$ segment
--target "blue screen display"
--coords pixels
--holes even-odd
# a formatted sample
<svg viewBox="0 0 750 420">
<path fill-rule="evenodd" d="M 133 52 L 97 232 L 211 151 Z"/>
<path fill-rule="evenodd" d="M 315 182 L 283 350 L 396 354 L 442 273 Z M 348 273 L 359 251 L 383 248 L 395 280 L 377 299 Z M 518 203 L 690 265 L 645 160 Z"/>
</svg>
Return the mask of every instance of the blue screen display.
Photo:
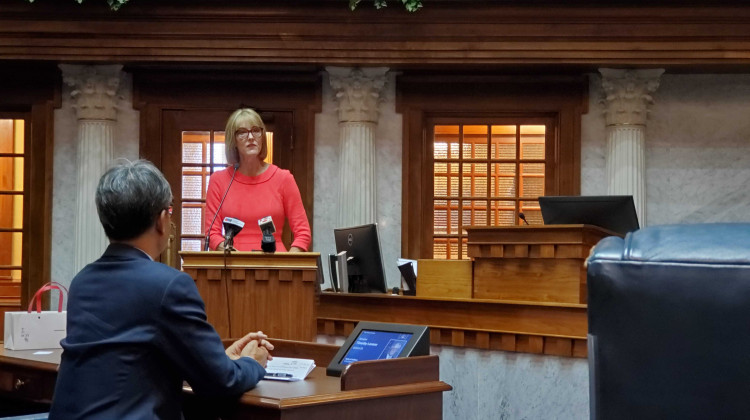
<svg viewBox="0 0 750 420">
<path fill-rule="evenodd" d="M 356 339 L 341 361 L 341 365 L 347 365 L 354 362 L 366 360 L 375 360 L 395 358 L 400 356 L 409 340 L 413 334 L 407 333 L 390 332 L 369 330 L 363 330 Z"/>
</svg>

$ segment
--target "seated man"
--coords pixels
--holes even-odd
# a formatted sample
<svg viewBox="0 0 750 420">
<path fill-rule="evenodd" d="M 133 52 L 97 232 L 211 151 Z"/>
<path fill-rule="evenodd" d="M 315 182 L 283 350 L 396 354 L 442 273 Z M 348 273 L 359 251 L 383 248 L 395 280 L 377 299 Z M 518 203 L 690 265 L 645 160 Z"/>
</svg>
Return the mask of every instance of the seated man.
<svg viewBox="0 0 750 420">
<path fill-rule="evenodd" d="M 181 396 L 183 380 L 187 381 L 197 394 L 237 396 L 254 387 L 265 374 L 264 368 L 273 348 L 262 332 L 248 334 L 225 350 L 216 331 L 206 320 L 204 305 L 192 278 L 183 272 L 154 261 L 166 247 L 170 231 L 172 193 L 169 184 L 159 170 L 145 160 L 113 167 L 100 178 L 95 197 L 98 214 L 110 244 L 101 258 L 82 269 L 71 283 L 67 312 L 67 337 L 61 341 L 63 352 L 49 419 L 105 419 L 146 418 L 181 419 Z"/>
</svg>

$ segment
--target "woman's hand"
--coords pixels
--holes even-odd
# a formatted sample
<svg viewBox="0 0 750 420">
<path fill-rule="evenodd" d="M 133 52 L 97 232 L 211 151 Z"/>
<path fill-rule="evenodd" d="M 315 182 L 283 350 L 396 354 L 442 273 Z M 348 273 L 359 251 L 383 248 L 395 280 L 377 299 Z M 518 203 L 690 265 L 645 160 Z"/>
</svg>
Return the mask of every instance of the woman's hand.
<svg viewBox="0 0 750 420">
<path fill-rule="evenodd" d="M 305 252 L 304 250 L 300 248 L 295 246 L 291 246 L 288 252 Z"/>
<path fill-rule="evenodd" d="M 224 244 L 226 243 L 223 241 L 221 241 L 218 245 L 215 250 L 218 251 L 224 251 L 225 247 Z"/>
</svg>

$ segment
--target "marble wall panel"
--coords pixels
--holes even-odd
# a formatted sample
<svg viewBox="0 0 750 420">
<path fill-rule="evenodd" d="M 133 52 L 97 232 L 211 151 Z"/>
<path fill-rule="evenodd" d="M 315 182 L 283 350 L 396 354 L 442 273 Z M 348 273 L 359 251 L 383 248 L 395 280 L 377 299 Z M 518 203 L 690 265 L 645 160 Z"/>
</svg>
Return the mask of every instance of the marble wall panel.
<svg viewBox="0 0 750 420">
<path fill-rule="evenodd" d="M 653 96 L 655 102 L 651 108 L 646 129 L 646 209 L 648 224 L 702 223 L 719 222 L 745 222 L 750 220 L 750 121 L 750 75 L 680 75 L 664 74 L 660 86 Z M 606 136 L 603 113 L 601 81 L 598 75 L 591 75 L 589 113 L 582 118 L 582 179 L 581 190 L 583 195 L 606 194 L 605 171 Z"/>
<path fill-rule="evenodd" d="M 63 84 L 61 108 L 55 110 L 54 121 L 53 191 L 52 208 L 52 224 L 51 279 L 68 286 L 76 273 L 74 267 L 75 249 L 70 242 L 75 237 L 73 229 L 77 204 L 76 182 L 77 172 L 77 146 L 78 123 L 70 96 L 71 87 Z M 119 100 L 118 118 L 114 135 L 114 158 L 139 159 L 139 112 L 132 108 L 132 75 L 123 72 L 118 92 Z M 90 222 L 99 224 L 97 219 Z"/>
<path fill-rule="evenodd" d="M 401 255 L 401 148 L 402 128 L 401 115 L 395 112 L 395 74 L 388 74 L 383 94 L 384 101 L 380 105 L 380 121 L 375 129 L 374 140 L 376 154 L 377 212 L 377 220 L 387 284 L 389 288 L 400 287 L 400 276 L 395 262 Z M 326 257 L 336 251 L 333 230 L 336 226 L 338 207 L 338 163 L 340 144 L 338 117 L 331 87 L 326 75 L 323 81 L 322 95 L 323 99 L 322 112 L 316 116 L 315 163 L 315 208 L 313 224 L 313 249 Z M 330 281 L 328 264 L 324 264 L 325 288 L 329 287 Z"/>
</svg>

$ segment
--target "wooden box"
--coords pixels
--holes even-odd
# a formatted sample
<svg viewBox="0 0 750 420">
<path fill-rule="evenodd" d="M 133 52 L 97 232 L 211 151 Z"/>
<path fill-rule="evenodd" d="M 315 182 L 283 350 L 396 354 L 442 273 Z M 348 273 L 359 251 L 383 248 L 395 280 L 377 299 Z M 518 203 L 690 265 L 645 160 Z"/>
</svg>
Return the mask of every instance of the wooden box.
<svg viewBox="0 0 750 420">
<path fill-rule="evenodd" d="M 472 271 L 473 265 L 471 260 L 443 260 L 419 259 L 417 267 L 417 288 L 416 296 L 421 297 L 450 298 L 472 298 L 473 283 L 472 278 Z"/>
</svg>

